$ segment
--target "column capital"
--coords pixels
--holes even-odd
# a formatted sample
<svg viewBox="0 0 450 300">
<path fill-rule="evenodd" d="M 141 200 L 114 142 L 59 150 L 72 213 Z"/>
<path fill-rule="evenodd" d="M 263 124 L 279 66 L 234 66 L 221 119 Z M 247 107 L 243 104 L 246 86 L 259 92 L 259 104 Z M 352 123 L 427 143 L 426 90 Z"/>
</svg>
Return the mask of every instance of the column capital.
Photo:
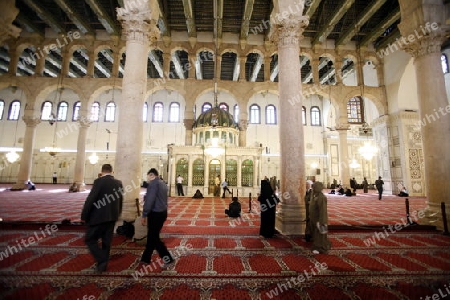
<svg viewBox="0 0 450 300">
<path fill-rule="evenodd" d="M 85 128 L 91 127 L 90 126 L 93 122 L 89 120 L 90 119 L 86 116 L 80 115 L 77 120 L 78 124 L 79 122 L 80 127 Z"/>
<path fill-rule="evenodd" d="M 183 120 L 185 128 L 188 130 L 192 130 L 193 126 L 193 125 L 195 121 L 194 119 L 185 119 Z"/>
<path fill-rule="evenodd" d="M 431 35 L 429 36 L 423 37 L 419 40 L 417 40 L 411 43 L 406 44 L 403 46 L 403 50 L 411 55 L 412 57 L 417 58 L 425 55 L 432 54 L 441 53 L 441 47 L 446 38 L 444 35 Z M 409 39 L 410 35 L 407 37 L 409 41 Z M 403 36 L 402 38 L 406 40 Z"/>
<path fill-rule="evenodd" d="M 117 8 L 117 19 L 122 23 L 123 33 L 126 37 L 127 41 L 134 41 L 143 43 L 156 41 L 160 34 L 155 21 L 151 19 L 151 11 L 147 9 L 148 10 L 144 10 L 121 8 Z"/>
<path fill-rule="evenodd" d="M 289 17 L 277 20 L 279 21 L 274 24 L 274 30 L 272 34 L 271 39 L 279 46 L 298 45 L 299 41 L 302 36 L 303 32 L 309 24 L 309 18 L 305 16 L 301 16 L 299 17 L 291 14 Z"/>
<path fill-rule="evenodd" d="M 27 127 L 35 127 L 41 122 L 40 118 L 39 118 L 32 116 L 23 116 L 22 118 L 25 123 Z"/>
<path fill-rule="evenodd" d="M 350 128 L 349 124 L 338 124 L 335 128 L 335 130 L 339 132 L 339 133 L 348 131 Z"/>
</svg>

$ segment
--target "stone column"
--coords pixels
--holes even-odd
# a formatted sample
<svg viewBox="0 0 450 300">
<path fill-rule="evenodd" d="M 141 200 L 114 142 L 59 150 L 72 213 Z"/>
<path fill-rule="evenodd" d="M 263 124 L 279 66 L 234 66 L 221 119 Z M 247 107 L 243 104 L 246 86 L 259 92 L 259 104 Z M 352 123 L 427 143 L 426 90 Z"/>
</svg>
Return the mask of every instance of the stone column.
<svg viewBox="0 0 450 300">
<path fill-rule="evenodd" d="M 11 47 L 9 50 L 10 62 L 9 61 L 8 73 L 13 76 L 17 75 L 16 74 L 17 69 L 20 56 L 20 53 L 17 53 L 17 49 L 15 47 Z"/>
<path fill-rule="evenodd" d="M 69 76 L 68 75 L 70 63 L 71 57 L 71 53 L 68 52 L 68 48 L 65 48 L 62 52 L 62 63 L 61 72 L 60 76 L 65 77 Z"/>
<path fill-rule="evenodd" d="M 184 125 L 186 130 L 185 137 L 185 145 L 187 146 L 191 146 L 192 144 L 193 137 L 192 136 L 193 133 L 192 132 L 193 125 L 195 120 L 193 119 L 184 119 Z"/>
<path fill-rule="evenodd" d="M 340 125 L 335 129 L 338 131 L 339 137 L 339 172 L 341 183 L 344 186 L 349 187 L 350 185 L 349 159 L 348 154 L 347 131 L 349 130 L 349 126 L 347 125 Z"/>
<path fill-rule="evenodd" d="M 245 65 L 247 58 L 246 56 L 241 56 L 240 58 L 239 56 L 240 62 L 240 68 L 239 73 L 240 71 L 239 77 L 239 81 L 246 81 L 245 70 Z"/>
<path fill-rule="evenodd" d="M 79 130 L 78 131 L 77 150 L 76 159 L 75 161 L 73 181 L 72 185 L 76 185 L 76 190 L 80 192 L 85 190 L 84 173 L 85 175 L 86 149 L 86 145 L 87 131 L 91 124 L 87 116 L 88 112 L 87 108 L 82 108 L 79 113 L 80 113 L 78 121 Z"/>
<path fill-rule="evenodd" d="M 320 85 L 319 70 L 319 68 L 320 58 L 316 57 L 313 57 L 312 61 L 310 62 L 311 64 L 311 71 L 313 75 L 313 83 L 319 85 Z"/>
<path fill-rule="evenodd" d="M 302 94 L 299 54 L 299 41 L 302 37 L 303 32 L 309 22 L 307 17 L 302 16 L 303 8 L 293 13 L 289 8 L 297 2 L 296 7 L 304 8 L 304 0 L 296 1 L 279 0 L 277 6 L 272 13 L 282 12 L 282 18 L 278 17 L 273 25 L 274 32 L 271 38 L 278 46 L 279 77 L 280 121 L 279 131 L 280 129 L 281 183 L 281 200 L 279 212 L 277 215 L 276 224 L 277 229 L 284 234 L 301 234 L 304 230 L 305 209 L 304 211 L 303 200 L 305 193 L 305 165 L 304 138 L 302 120 L 302 97 L 297 96 Z M 301 99 L 293 105 L 290 103 L 289 99 Z"/>
<path fill-rule="evenodd" d="M 258 166 L 260 165 L 259 158 L 258 156 L 254 156 L 253 159 L 254 166 L 253 173 L 253 188 L 257 188 L 259 186 L 258 177 L 260 167 Z"/>
<path fill-rule="evenodd" d="M 36 61 L 36 66 L 34 75 L 37 76 L 43 76 L 43 72 L 45 67 L 45 55 L 41 55 Z"/>
<path fill-rule="evenodd" d="M 126 38 L 126 49 L 127 57 L 122 85 L 123 89 L 122 94 L 121 106 L 119 107 L 118 122 L 118 129 L 116 149 L 117 149 L 114 168 L 117 179 L 122 180 L 123 186 L 126 191 L 123 204 L 122 219 L 128 221 L 134 221 L 137 215 L 135 200 L 140 198 L 140 183 L 142 180 L 142 167 L 141 160 L 142 156 L 143 134 L 142 109 L 147 81 L 147 60 L 150 41 L 155 41 L 159 33 L 154 20 L 152 20 L 151 10 L 148 2 L 133 2 L 135 9 L 130 10 L 122 8 L 117 9 L 118 20 L 122 22 L 123 32 Z"/>
<path fill-rule="evenodd" d="M 164 53 L 162 54 L 163 58 L 163 72 L 164 76 L 166 73 L 169 80 L 170 67 L 171 57 L 170 53 Z"/>
<path fill-rule="evenodd" d="M 335 70 L 336 85 L 337 84 L 342 84 L 343 79 L 342 74 L 342 70 L 343 62 L 341 57 L 336 57 L 334 64 Z"/>
<path fill-rule="evenodd" d="M 248 127 L 248 122 L 246 117 L 245 119 L 241 119 L 239 122 L 239 147 L 246 147 L 246 131 Z"/>
<path fill-rule="evenodd" d="M 209 156 L 206 156 L 206 158 L 204 154 L 204 164 L 205 162 L 204 171 L 204 196 L 209 195 L 209 163 L 210 159 Z"/>
<path fill-rule="evenodd" d="M 239 190 L 242 186 L 242 170 L 241 166 L 242 164 L 242 157 L 240 156 L 238 156 L 237 163 L 237 189 Z"/>
<path fill-rule="evenodd" d="M 264 58 L 264 81 L 270 81 L 270 69 L 271 57 L 269 56 Z"/>
<path fill-rule="evenodd" d="M 221 69 L 222 57 L 221 55 L 217 55 L 217 58 L 215 63 L 217 64 L 216 71 L 217 69 L 217 75 L 216 73 L 215 78 L 217 78 L 217 80 L 220 80 L 221 78 Z"/>
<path fill-rule="evenodd" d="M 87 55 L 88 53 L 89 59 L 87 65 L 87 72 L 86 76 L 92 78 L 94 77 L 95 63 L 96 57 L 95 53 L 96 54 L 93 50 L 88 50 Z"/>
<path fill-rule="evenodd" d="M 447 219 L 450 215 L 450 197 L 450 186 L 442 182 L 450 177 L 450 157 L 449 153 L 450 145 L 450 117 L 447 115 L 450 111 L 441 64 L 441 47 L 449 31 L 449 26 L 446 21 L 449 14 L 449 7 L 439 0 L 422 1 L 416 0 L 400 0 L 401 17 L 402 21 L 398 26 L 402 35 L 407 42 L 404 46 L 404 50 L 413 56 L 416 74 L 420 121 L 422 121 L 421 128 L 423 143 L 425 170 L 425 178 L 428 203 L 428 220 L 438 227 L 443 228 L 441 212 L 441 202 L 445 202 L 447 206 Z"/>
<path fill-rule="evenodd" d="M 117 52 L 120 50 L 116 50 L 113 54 L 114 64 L 113 62 L 112 71 L 112 77 L 118 77 L 119 73 L 120 62 L 121 58 L 121 53 Z"/>
<path fill-rule="evenodd" d="M 40 118 L 37 118 L 32 115 L 32 110 L 26 109 L 23 117 L 23 121 L 25 122 L 26 126 L 24 138 L 23 151 L 21 155 L 19 172 L 17 178 L 16 184 L 12 186 L 11 190 L 22 190 L 27 188 L 26 184 L 30 177 L 32 169 L 32 161 L 33 151 L 35 140 L 36 127 L 40 122 Z"/>
<path fill-rule="evenodd" d="M 188 78 L 191 79 L 196 79 L 196 77 L 195 62 L 196 62 L 198 58 L 197 58 L 195 53 L 189 53 L 189 61 Z"/>
</svg>

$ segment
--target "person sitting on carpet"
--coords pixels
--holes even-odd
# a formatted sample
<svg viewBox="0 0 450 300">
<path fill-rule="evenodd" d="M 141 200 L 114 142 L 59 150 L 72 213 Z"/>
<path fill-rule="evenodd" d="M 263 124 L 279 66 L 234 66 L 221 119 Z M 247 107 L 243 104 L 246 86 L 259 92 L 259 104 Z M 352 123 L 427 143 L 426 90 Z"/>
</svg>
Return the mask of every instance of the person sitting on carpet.
<svg viewBox="0 0 450 300">
<path fill-rule="evenodd" d="M 409 195 L 409 194 L 404 186 L 403 187 L 399 194 L 398 195 L 398 196 L 403 197 L 408 197 Z"/>
<path fill-rule="evenodd" d="M 349 197 L 353 196 L 353 195 L 352 191 L 348 188 L 347 189 L 345 192 L 345 196 Z"/>
<path fill-rule="evenodd" d="M 342 185 L 339 185 L 337 193 L 340 195 L 344 195 L 345 194 L 344 187 L 343 189 Z"/>
<path fill-rule="evenodd" d="M 193 197 L 191 198 L 200 199 L 204 198 L 202 193 L 201 193 L 199 189 L 197 189 Z"/>
<path fill-rule="evenodd" d="M 29 182 L 28 180 L 27 185 L 28 190 L 36 190 L 35 184 L 30 181 Z"/>
<path fill-rule="evenodd" d="M 333 189 L 332 189 L 329 194 L 336 194 L 335 190 Z"/>
<path fill-rule="evenodd" d="M 238 197 L 232 197 L 232 201 L 229 205 L 229 209 L 225 209 L 225 214 L 229 216 L 230 217 L 235 218 L 240 217 L 241 211 L 241 205 L 239 201 L 238 202 Z"/>
</svg>

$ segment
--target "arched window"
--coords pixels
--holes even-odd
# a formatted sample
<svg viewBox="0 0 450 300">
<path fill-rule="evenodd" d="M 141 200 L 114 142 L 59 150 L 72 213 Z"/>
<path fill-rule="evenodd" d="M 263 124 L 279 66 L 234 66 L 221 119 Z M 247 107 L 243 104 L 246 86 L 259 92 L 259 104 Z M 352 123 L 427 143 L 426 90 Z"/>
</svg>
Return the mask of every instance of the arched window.
<svg viewBox="0 0 450 300">
<path fill-rule="evenodd" d="M 0 100 L 0 120 L 4 119 L 3 118 L 4 106 L 5 104 L 3 100 Z"/>
<path fill-rule="evenodd" d="M 100 112 L 100 104 L 98 102 L 94 102 L 91 107 L 91 113 L 90 120 L 96 122 L 100 121 L 99 120 Z"/>
<path fill-rule="evenodd" d="M 316 106 L 312 106 L 314 107 L 311 107 L 310 115 L 311 121 L 311 126 L 321 126 L 320 113 L 320 109 Z"/>
<path fill-rule="evenodd" d="M 172 102 L 170 105 L 169 110 L 169 122 L 179 122 L 180 120 L 180 104 L 176 102 Z"/>
<path fill-rule="evenodd" d="M 212 107 L 211 103 L 205 102 L 202 107 L 202 112 L 204 112 L 212 108 Z"/>
<path fill-rule="evenodd" d="M 115 113 L 116 107 L 115 103 L 111 101 L 111 102 L 108 103 L 106 107 L 105 118 L 105 122 L 114 122 L 115 120 Z"/>
<path fill-rule="evenodd" d="M 15 101 L 11 102 L 9 109 L 8 118 L 8 120 L 17 120 L 19 119 L 21 104 L 19 100 L 13 100 Z"/>
<path fill-rule="evenodd" d="M 145 101 L 143 107 L 143 122 L 147 122 L 148 120 L 148 105 Z"/>
<path fill-rule="evenodd" d="M 447 56 L 444 54 L 442 54 L 441 57 L 441 61 L 443 72 L 443 73 L 447 73 L 449 72 L 449 68 Z"/>
<path fill-rule="evenodd" d="M 219 108 L 225 111 L 229 111 L 229 107 L 225 102 L 224 104 L 223 102 L 219 104 Z"/>
<path fill-rule="evenodd" d="M 236 123 L 239 123 L 239 108 L 237 104 L 234 107 L 234 119 Z"/>
<path fill-rule="evenodd" d="M 276 113 L 276 109 L 274 105 L 269 105 L 267 106 L 266 107 L 266 124 L 277 124 Z"/>
<path fill-rule="evenodd" d="M 250 106 L 250 123 L 255 124 L 260 124 L 260 107 L 258 105 L 254 104 Z"/>
<path fill-rule="evenodd" d="M 58 104 L 57 113 L 57 120 L 60 121 L 67 121 L 68 105 L 68 103 L 66 102 L 61 102 Z"/>
<path fill-rule="evenodd" d="M 79 101 L 75 103 L 74 102 L 73 113 L 72 121 L 77 121 L 79 117 L 79 112 L 81 105 L 81 104 Z"/>
<path fill-rule="evenodd" d="M 304 106 L 302 106 L 302 123 L 303 125 L 307 125 L 306 114 L 306 107 Z"/>
<path fill-rule="evenodd" d="M 153 111 L 153 122 L 163 122 L 163 105 L 161 102 L 157 102 L 154 104 Z"/>
<path fill-rule="evenodd" d="M 52 117 L 52 113 L 53 105 L 50 101 L 46 101 L 42 104 L 41 113 L 41 120 L 50 120 Z"/>
<path fill-rule="evenodd" d="M 361 124 L 364 123 L 364 104 L 361 98 L 359 97 L 354 97 L 349 100 L 347 104 L 347 108 L 348 122 L 351 123 Z"/>
</svg>

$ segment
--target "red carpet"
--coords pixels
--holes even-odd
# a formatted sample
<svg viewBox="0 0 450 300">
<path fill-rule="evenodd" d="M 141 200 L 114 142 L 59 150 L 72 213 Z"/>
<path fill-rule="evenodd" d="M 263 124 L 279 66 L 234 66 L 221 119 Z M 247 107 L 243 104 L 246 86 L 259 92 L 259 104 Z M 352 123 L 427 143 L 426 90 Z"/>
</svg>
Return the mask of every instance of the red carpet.
<svg viewBox="0 0 450 300">
<path fill-rule="evenodd" d="M 390 210 L 390 216 L 383 215 L 384 224 L 399 223 L 404 214 L 404 198 L 387 197 L 382 201 L 366 201 L 363 196 L 352 198 L 329 198 L 329 208 L 337 218 L 336 225 L 348 224 L 353 219 L 360 230 L 346 231 L 332 230 L 329 235 L 333 246 L 328 255 L 311 255 L 310 243 L 306 243 L 301 236 L 277 236 L 271 240 L 258 238 L 259 216 L 255 214 L 238 223 L 224 216 L 223 210 L 230 199 L 212 199 L 171 198 L 170 203 L 171 210 L 163 231 L 163 237 L 170 251 L 176 258 L 176 263 L 167 270 L 161 270 L 155 253 L 149 266 L 138 263 L 146 241 L 133 242 L 121 236 L 115 236 L 108 270 L 101 274 L 92 273 L 94 262 L 83 242 L 85 227 L 76 225 L 60 225 L 60 221 L 66 218 L 77 221 L 86 195 L 52 191 L 51 186 L 44 190 L 35 192 L 0 192 L 0 212 L 5 222 L 0 223 L 0 299 L 86 299 L 319 299 L 375 299 L 424 299 L 440 292 L 446 293 L 445 287 L 450 285 L 450 238 L 432 230 L 402 230 L 383 236 L 384 231 L 362 230 L 365 225 L 375 225 L 367 215 L 368 209 L 375 212 L 384 206 Z M 411 209 L 423 209 L 424 199 L 411 199 Z M 57 230 L 48 235 L 44 223 L 51 224 L 53 219 Z M 19 221 L 37 221 L 37 224 L 26 224 Z M 355 208 L 352 219 L 350 204 Z"/>
</svg>

